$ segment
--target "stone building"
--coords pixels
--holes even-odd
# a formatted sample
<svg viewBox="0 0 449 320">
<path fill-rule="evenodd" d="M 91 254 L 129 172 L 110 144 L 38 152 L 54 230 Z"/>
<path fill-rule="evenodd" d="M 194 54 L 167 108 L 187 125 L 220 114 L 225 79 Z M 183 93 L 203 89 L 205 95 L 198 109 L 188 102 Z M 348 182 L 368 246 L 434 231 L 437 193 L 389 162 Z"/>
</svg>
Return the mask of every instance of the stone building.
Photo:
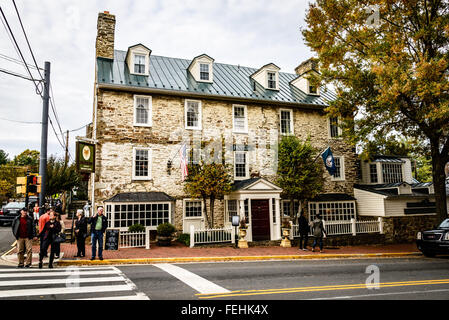
<svg viewBox="0 0 449 320">
<path fill-rule="evenodd" d="M 205 53 L 188 60 L 155 55 L 152 50 L 142 44 L 133 45 L 123 51 L 114 49 L 115 16 L 105 12 L 99 14 L 96 47 L 95 89 L 92 127 L 88 137 L 96 142 L 96 172 L 90 177 L 89 192 L 94 206 L 104 205 L 112 227 L 125 229 L 129 226 L 138 223 L 155 228 L 162 222 L 171 222 L 181 231 L 189 233 L 191 224 L 200 229 L 205 227 L 202 201 L 185 195 L 180 166 L 180 151 L 185 144 L 191 162 L 213 153 L 234 168 L 234 190 L 221 201 L 216 201 L 215 222 L 217 227 L 229 225 L 232 215 L 246 216 L 248 224 L 248 240 L 280 240 L 280 227 L 282 215 L 289 215 L 289 202 L 281 198 L 282 191 L 275 183 L 277 157 L 276 148 L 282 135 L 294 135 L 304 140 L 310 135 L 313 146 L 320 150 L 331 147 L 336 160 L 337 173 L 334 177 L 325 172 L 325 193 L 310 202 L 312 215 L 331 207 L 335 219 L 356 217 L 356 210 L 353 186 L 356 182 L 357 174 L 355 149 L 341 140 L 338 119 L 329 119 L 324 110 L 336 94 L 325 88 L 316 88 L 308 82 L 308 75 L 316 69 L 313 59 L 304 62 L 292 73 L 283 73 L 273 62 L 258 68 L 253 68 L 219 63 Z"/>
</svg>

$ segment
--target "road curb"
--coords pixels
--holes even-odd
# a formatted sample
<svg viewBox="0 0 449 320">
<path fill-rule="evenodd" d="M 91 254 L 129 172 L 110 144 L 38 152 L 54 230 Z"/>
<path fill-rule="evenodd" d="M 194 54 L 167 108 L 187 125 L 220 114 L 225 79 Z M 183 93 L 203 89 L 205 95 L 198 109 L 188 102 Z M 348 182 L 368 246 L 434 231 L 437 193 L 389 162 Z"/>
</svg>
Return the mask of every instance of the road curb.
<svg viewBox="0 0 449 320">
<path fill-rule="evenodd" d="M 149 258 L 127 259 L 88 260 L 63 260 L 58 262 L 58 266 L 94 265 L 136 264 L 174 263 L 203 262 L 214 262 L 247 261 L 280 260 L 315 260 L 336 259 L 359 258 L 392 258 L 407 257 L 422 256 L 422 253 L 416 252 L 401 252 L 399 253 L 380 253 L 358 254 L 328 254 L 294 255 L 257 256 L 238 256 L 216 257 L 189 257 L 167 258 Z"/>
</svg>

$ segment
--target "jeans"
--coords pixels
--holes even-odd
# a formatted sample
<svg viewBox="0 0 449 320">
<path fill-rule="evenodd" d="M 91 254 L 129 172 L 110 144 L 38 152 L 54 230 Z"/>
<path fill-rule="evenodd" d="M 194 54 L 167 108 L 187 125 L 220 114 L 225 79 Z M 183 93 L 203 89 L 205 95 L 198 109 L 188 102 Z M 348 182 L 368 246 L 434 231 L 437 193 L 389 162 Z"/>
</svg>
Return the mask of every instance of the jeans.
<svg viewBox="0 0 449 320">
<path fill-rule="evenodd" d="M 302 249 L 307 247 L 308 237 L 308 233 L 303 233 L 305 234 L 300 233 L 299 244 L 299 249 Z"/>
<path fill-rule="evenodd" d="M 92 258 L 95 258 L 96 256 L 96 244 L 98 240 L 98 257 L 101 258 L 102 258 L 103 246 L 103 234 L 101 230 L 100 231 L 94 230 L 91 235 L 92 249 Z"/>
<path fill-rule="evenodd" d="M 323 237 L 315 237 L 312 247 L 313 248 L 315 248 L 319 240 L 319 246 L 321 251 L 323 248 Z"/>
</svg>

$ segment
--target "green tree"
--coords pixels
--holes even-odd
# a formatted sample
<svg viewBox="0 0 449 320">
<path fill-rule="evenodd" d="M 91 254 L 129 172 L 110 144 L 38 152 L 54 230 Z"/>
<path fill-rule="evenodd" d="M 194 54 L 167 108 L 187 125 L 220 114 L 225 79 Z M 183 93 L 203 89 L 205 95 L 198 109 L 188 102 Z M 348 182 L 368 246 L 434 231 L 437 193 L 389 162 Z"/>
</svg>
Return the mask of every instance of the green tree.
<svg viewBox="0 0 449 320">
<path fill-rule="evenodd" d="M 9 162 L 8 155 L 5 151 L 0 149 L 0 165 L 4 165 L 8 163 Z"/>
<path fill-rule="evenodd" d="M 319 75 L 310 77 L 314 84 L 326 83 L 335 86 L 337 96 L 328 109 L 330 115 L 342 117 L 344 135 L 351 141 L 366 144 L 373 135 L 386 135 L 393 131 L 403 136 L 423 140 L 428 143 L 432 162 L 432 173 L 435 192 L 437 216 L 441 220 L 447 217 L 444 169 L 445 164 L 449 161 L 449 31 L 449 5 L 448 1 L 418 0 L 398 0 L 394 1 L 374 0 L 370 1 L 348 0 L 318 0 L 310 5 L 306 16 L 307 28 L 302 31 L 307 44 L 318 55 Z M 366 10 L 369 6 L 375 9 L 374 13 Z"/>
<path fill-rule="evenodd" d="M 47 162 L 47 174 L 46 193 L 46 197 L 51 198 L 58 194 L 65 192 L 63 191 L 69 192 L 75 187 L 79 186 L 81 179 L 79 175 L 76 170 L 76 166 L 74 163 L 70 165 L 66 165 L 64 159 L 59 159 L 51 155 Z"/>
<path fill-rule="evenodd" d="M 214 208 L 215 200 L 219 200 L 223 199 L 224 195 L 229 193 L 231 190 L 232 178 L 229 172 L 229 168 L 225 164 L 209 163 L 202 162 L 198 165 L 189 165 L 189 174 L 185 184 L 185 191 L 193 198 L 199 198 L 203 199 L 204 205 L 204 211 L 207 223 L 210 229 L 214 227 Z M 210 200 L 210 216 L 207 212 L 207 200 Z"/>
<path fill-rule="evenodd" d="M 39 168 L 39 164 L 40 152 L 36 150 L 31 150 L 27 149 L 20 154 L 14 157 L 13 163 L 17 166 L 25 166 L 29 167 L 31 171 L 36 172 L 37 172 Z"/>
<path fill-rule="evenodd" d="M 319 163 L 315 161 L 318 151 L 310 144 L 310 138 L 303 142 L 294 136 L 284 136 L 279 145 L 277 179 L 277 183 L 283 190 L 283 196 L 290 199 L 290 206 L 291 218 L 295 220 L 297 213 L 293 211 L 295 198 L 301 202 L 301 208 L 305 207 L 305 202 L 314 197 L 322 191 L 324 181 L 322 167 Z"/>
<path fill-rule="evenodd" d="M 6 165 L 0 165 L 0 198 L 1 202 L 10 198 L 16 198 L 17 196 L 16 191 L 16 187 L 17 177 L 21 177 L 26 176 L 27 167 L 20 167 L 14 166 L 11 162 Z"/>
</svg>

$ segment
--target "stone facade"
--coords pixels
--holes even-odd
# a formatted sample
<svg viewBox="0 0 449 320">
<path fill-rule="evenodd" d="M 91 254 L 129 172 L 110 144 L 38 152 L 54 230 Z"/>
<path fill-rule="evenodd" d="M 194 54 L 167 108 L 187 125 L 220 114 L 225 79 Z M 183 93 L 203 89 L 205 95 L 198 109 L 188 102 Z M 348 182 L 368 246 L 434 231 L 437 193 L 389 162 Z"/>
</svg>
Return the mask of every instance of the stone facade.
<svg viewBox="0 0 449 320">
<path fill-rule="evenodd" d="M 276 150 L 279 139 L 279 109 L 285 107 L 274 104 L 254 104 L 239 102 L 232 102 L 209 99 L 201 99 L 202 107 L 202 131 L 185 130 L 184 110 L 186 97 L 155 94 L 148 94 L 152 99 L 152 127 L 139 127 L 133 125 L 134 113 L 134 93 L 97 89 L 97 103 L 96 137 L 97 141 L 95 184 L 95 204 L 99 205 L 119 192 L 162 191 L 177 199 L 175 207 L 175 215 L 172 220 L 177 228 L 182 228 L 183 210 L 183 199 L 189 197 L 183 192 L 178 153 L 181 142 L 199 141 L 211 150 L 220 146 L 223 138 L 225 147 L 225 162 L 233 166 L 234 160 L 233 145 L 249 145 L 249 170 L 251 176 L 260 176 L 274 182 L 276 171 Z M 344 156 L 345 181 L 332 181 L 330 176 L 324 169 L 325 185 L 325 192 L 344 193 L 353 195 L 353 185 L 357 176 L 356 157 L 353 147 L 346 144 L 343 140 L 330 138 L 327 119 L 322 109 L 311 110 L 299 106 L 288 107 L 293 110 L 294 134 L 302 140 L 310 136 L 313 146 L 320 150 L 330 145 L 335 156 Z M 151 148 L 152 154 L 151 181 L 136 181 L 132 179 L 133 147 L 142 147 Z M 232 132 L 233 127 L 232 110 L 233 103 L 247 105 L 248 123 L 248 134 L 237 134 Z M 216 201 L 215 212 L 215 221 L 217 226 L 223 226 L 224 201 Z M 174 158 L 172 171 L 168 174 L 167 161 Z M 320 157 L 317 161 L 323 162 Z"/>
<path fill-rule="evenodd" d="M 417 216 L 395 217 L 387 217 L 383 218 L 384 224 L 384 232 L 386 236 L 386 243 L 407 243 L 414 242 L 416 239 L 417 232 L 421 231 L 434 229 L 438 222 L 436 216 L 432 215 L 427 215 L 425 216 Z"/>
<path fill-rule="evenodd" d="M 115 25 L 116 21 L 114 15 L 109 14 L 109 12 L 99 13 L 97 24 L 97 28 L 98 32 L 96 42 L 96 57 L 100 57 L 110 59 L 114 59 L 114 47 Z"/>
</svg>

